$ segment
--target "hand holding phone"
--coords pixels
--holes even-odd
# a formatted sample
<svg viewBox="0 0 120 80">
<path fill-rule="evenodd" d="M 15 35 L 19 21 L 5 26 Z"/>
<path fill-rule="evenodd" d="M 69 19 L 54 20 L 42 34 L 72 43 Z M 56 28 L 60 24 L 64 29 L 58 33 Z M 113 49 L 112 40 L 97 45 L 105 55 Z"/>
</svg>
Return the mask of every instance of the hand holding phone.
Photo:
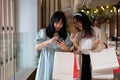
<svg viewBox="0 0 120 80">
<path fill-rule="evenodd" d="M 58 38 L 57 41 L 58 42 L 62 41 L 64 39 L 62 38 Z"/>
</svg>

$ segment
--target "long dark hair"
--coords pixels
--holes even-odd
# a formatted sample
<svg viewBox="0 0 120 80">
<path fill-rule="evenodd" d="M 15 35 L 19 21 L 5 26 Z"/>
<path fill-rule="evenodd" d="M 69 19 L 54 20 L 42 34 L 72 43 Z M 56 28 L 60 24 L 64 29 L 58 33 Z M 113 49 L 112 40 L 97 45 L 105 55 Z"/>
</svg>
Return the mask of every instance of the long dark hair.
<svg viewBox="0 0 120 80">
<path fill-rule="evenodd" d="M 82 23 L 82 27 L 85 33 L 84 37 L 93 36 L 93 29 L 91 28 L 92 24 L 88 16 L 83 12 L 79 12 L 75 13 L 75 15 L 73 17 L 73 19 L 75 19 L 80 22 Z"/>
<path fill-rule="evenodd" d="M 56 11 L 51 18 L 50 22 L 46 30 L 46 33 L 49 38 L 52 38 L 54 35 L 55 31 L 54 24 L 56 22 L 60 22 L 58 21 L 62 20 L 63 26 L 62 27 L 58 32 L 59 37 L 63 38 L 65 40 L 67 36 L 66 25 L 66 18 L 63 12 L 61 11 Z"/>
</svg>

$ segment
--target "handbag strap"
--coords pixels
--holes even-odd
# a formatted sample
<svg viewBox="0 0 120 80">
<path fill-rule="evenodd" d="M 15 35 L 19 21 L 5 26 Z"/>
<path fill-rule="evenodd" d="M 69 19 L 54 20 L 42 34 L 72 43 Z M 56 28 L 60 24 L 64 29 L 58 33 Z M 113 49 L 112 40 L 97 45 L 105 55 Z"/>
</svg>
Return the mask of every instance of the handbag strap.
<svg viewBox="0 0 120 80">
<path fill-rule="evenodd" d="M 108 48 L 108 45 L 107 44 L 103 42 L 103 43 L 105 46 L 105 48 Z"/>
</svg>

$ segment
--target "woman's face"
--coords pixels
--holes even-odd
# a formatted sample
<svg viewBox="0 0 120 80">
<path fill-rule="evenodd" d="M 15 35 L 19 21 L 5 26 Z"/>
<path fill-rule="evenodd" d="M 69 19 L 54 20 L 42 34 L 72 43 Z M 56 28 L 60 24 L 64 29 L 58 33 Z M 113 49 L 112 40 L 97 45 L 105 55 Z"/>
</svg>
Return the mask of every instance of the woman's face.
<svg viewBox="0 0 120 80">
<path fill-rule="evenodd" d="M 58 22 L 54 22 L 55 31 L 58 32 L 62 27 L 63 26 L 62 19 Z"/>
<path fill-rule="evenodd" d="M 80 30 L 84 29 L 82 27 L 82 23 L 74 18 L 73 21 L 74 26 Z"/>
</svg>

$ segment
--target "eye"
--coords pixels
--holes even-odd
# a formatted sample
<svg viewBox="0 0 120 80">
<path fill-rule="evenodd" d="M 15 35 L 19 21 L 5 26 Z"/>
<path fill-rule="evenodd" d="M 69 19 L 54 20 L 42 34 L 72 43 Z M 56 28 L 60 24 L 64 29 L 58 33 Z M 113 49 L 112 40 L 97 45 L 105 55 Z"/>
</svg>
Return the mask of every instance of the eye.
<svg viewBox="0 0 120 80">
<path fill-rule="evenodd" d="M 58 22 L 56 21 L 53 23 L 58 24 Z"/>
<path fill-rule="evenodd" d="M 63 25 L 63 23 L 61 22 L 58 24 Z"/>
<path fill-rule="evenodd" d="M 73 24 L 76 28 L 78 26 L 78 22 L 74 22 Z"/>
</svg>

